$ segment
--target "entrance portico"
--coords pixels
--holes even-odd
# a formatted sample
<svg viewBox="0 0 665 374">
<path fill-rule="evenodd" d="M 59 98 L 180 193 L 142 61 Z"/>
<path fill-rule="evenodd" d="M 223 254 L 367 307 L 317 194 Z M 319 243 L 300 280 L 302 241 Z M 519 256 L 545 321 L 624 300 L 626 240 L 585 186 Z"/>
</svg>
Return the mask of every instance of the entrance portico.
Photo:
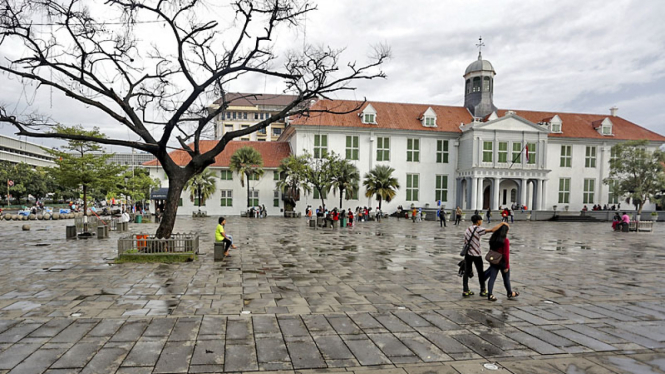
<svg viewBox="0 0 665 374">
<path fill-rule="evenodd" d="M 476 169 L 471 171 L 461 173 L 457 179 L 457 200 L 456 205 L 469 210 L 485 210 L 489 208 L 496 211 L 500 207 L 510 206 L 516 204 L 527 206 L 530 210 L 541 210 L 546 204 L 545 200 L 548 170 L 508 170 Z"/>
</svg>

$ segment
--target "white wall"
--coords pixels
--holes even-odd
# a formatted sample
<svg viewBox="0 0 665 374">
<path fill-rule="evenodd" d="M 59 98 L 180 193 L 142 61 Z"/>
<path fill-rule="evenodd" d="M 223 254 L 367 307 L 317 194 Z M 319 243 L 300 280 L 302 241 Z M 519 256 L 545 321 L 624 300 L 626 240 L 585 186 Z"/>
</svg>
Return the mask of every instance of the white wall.
<svg viewBox="0 0 665 374">
<path fill-rule="evenodd" d="M 324 128 L 297 127 L 296 133 L 291 139 L 292 149 L 298 154 L 302 154 L 304 148 L 313 155 L 314 143 L 314 135 L 328 135 L 328 152 L 333 151 L 344 158 L 346 153 L 346 136 L 359 136 L 359 161 L 351 161 L 358 167 L 361 179 L 360 183 L 359 200 L 343 201 L 343 207 L 370 206 L 375 208 L 379 205 L 375 199 L 364 197 L 366 190 L 362 185 L 362 181 L 365 174 L 378 165 L 388 165 L 395 169 L 394 175 L 400 183 L 400 187 L 394 200 L 389 203 L 383 202 L 382 207 L 385 212 L 391 213 L 400 205 L 407 207 L 413 203 L 417 206 L 428 204 L 432 207 L 436 206 L 435 192 L 436 175 L 448 175 L 448 201 L 443 203 L 450 209 L 455 203 L 455 171 L 457 163 L 456 134 L 445 134 L 429 132 L 416 132 L 394 131 L 383 129 L 332 128 L 328 126 Z M 418 201 L 406 201 L 406 183 L 407 173 L 419 174 L 420 181 Z M 376 162 L 376 137 L 390 137 L 390 161 Z M 449 160 L 448 164 L 436 163 L 436 139 L 444 139 L 449 140 Z M 420 162 L 407 162 L 407 138 L 420 139 Z M 326 200 L 327 207 L 332 208 L 339 205 L 339 196 L 333 196 L 332 191 Z M 310 195 L 306 200 L 313 206 L 320 206 L 320 200 L 314 201 Z"/>
<path fill-rule="evenodd" d="M 201 205 L 201 210 L 206 212 L 210 215 L 238 215 L 247 209 L 247 188 L 241 186 L 240 180 L 237 174 L 233 173 L 233 180 L 229 181 L 220 179 L 220 171 L 225 168 L 212 167 L 208 168 L 216 173 L 216 191 L 211 198 L 207 200 L 205 206 Z M 274 192 L 276 189 L 273 172 L 277 168 L 265 168 L 264 176 L 257 181 L 249 181 L 251 187 L 259 191 L 259 204 L 265 205 L 268 215 L 272 216 L 276 216 L 284 214 L 280 211 L 285 206 L 280 196 L 279 207 L 273 207 Z M 190 215 L 199 209 L 189 198 L 190 194 L 188 190 L 183 190 L 181 197 L 184 204 L 178 208 L 178 215 Z M 161 187 L 167 188 L 169 184 L 162 167 L 148 167 L 151 177 L 158 178 L 161 182 Z M 223 207 L 220 205 L 221 197 L 221 190 L 233 190 L 233 207 Z"/>
</svg>

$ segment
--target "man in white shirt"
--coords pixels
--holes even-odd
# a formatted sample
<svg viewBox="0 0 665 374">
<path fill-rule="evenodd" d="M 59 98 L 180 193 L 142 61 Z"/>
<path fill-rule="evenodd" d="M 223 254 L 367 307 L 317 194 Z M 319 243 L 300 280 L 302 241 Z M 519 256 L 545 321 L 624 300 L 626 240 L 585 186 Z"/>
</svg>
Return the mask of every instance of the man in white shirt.
<svg viewBox="0 0 665 374">
<path fill-rule="evenodd" d="M 124 210 L 123 211 L 120 220 L 120 222 L 125 223 L 123 222 L 128 222 L 130 221 L 130 217 L 128 213 Z"/>
</svg>

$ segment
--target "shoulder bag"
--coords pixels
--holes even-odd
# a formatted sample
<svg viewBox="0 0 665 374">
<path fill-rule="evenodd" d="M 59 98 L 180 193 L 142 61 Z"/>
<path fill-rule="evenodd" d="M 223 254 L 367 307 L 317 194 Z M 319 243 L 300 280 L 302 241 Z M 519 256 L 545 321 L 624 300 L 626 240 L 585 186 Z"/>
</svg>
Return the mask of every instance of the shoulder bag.
<svg viewBox="0 0 665 374">
<path fill-rule="evenodd" d="M 501 263 L 503 255 L 497 251 L 491 250 L 486 254 L 485 259 L 487 261 L 493 265 L 498 265 Z"/>
</svg>

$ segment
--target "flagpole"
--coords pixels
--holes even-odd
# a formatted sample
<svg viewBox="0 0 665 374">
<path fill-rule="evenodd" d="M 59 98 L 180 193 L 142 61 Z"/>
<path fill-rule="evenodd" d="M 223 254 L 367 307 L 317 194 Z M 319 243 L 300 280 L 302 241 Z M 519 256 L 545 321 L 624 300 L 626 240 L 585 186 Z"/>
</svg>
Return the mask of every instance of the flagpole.
<svg viewBox="0 0 665 374">
<path fill-rule="evenodd" d="M 525 144 L 518 155 L 514 158 L 509 168 L 510 169 L 511 169 L 513 165 L 514 165 L 516 161 L 522 154 L 522 153 L 524 150 L 526 146 L 526 142 Z"/>
</svg>

